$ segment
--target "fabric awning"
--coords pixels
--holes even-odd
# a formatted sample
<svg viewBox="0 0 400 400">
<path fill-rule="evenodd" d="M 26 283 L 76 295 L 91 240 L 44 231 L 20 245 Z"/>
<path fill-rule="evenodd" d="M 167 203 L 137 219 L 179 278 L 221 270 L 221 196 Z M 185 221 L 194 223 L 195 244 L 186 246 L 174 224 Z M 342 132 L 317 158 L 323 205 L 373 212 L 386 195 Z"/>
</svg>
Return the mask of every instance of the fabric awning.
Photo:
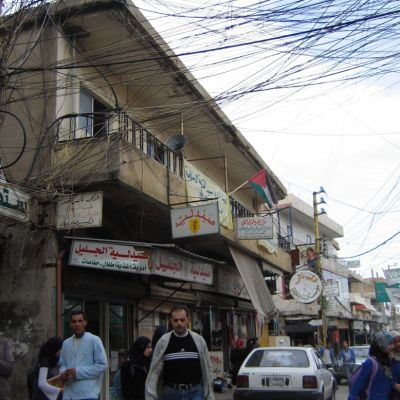
<svg viewBox="0 0 400 400">
<path fill-rule="evenodd" d="M 257 312 L 264 316 L 268 316 L 276 311 L 276 309 L 273 300 L 260 269 L 255 259 L 252 258 L 241 251 L 231 246 L 228 247 L 230 251 L 244 283 L 253 305 Z"/>
</svg>

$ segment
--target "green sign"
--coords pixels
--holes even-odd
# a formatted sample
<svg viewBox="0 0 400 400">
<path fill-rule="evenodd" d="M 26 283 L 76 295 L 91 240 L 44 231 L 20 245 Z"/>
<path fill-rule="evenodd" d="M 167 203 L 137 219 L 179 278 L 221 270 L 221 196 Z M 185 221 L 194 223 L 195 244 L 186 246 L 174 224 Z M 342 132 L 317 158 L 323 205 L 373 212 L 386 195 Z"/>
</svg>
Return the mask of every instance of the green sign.
<svg viewBox="0 0 400 400">
<path fill-rule="evenodd" d="M 391 285 L 386 284 L 388 283 L 382 282 L 375 282 L 375 291 L 376 299 L 377 303 L 381 303 L 390 302 L 390 299 L 385 289 L 388 288 L 400 288 L 400 283 L 398 283 Z"/>
</svg>

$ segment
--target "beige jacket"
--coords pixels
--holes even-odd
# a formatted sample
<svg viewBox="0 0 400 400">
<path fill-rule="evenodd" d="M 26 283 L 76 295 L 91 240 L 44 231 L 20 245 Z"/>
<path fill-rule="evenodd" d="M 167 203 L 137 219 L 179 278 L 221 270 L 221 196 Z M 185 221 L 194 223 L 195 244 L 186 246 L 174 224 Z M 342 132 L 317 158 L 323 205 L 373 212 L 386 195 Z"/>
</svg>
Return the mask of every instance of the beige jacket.
<svg viewBox="0 0 400 400">
<path fill-rule="evenodd" d="M 160 338 L 154 350 L 151 365 L 146 382 L 145 394 L 146 400 L 157 400 L 162 398 L 162 380 L 164 363 L 163 360 L 163 356 L 168 345 L 172 332 L 169 332 Z M 200 359 L 200 363 L 202 372 L 202 382 L 205 396 L 205 400 L 214 400 L 212 370 L 210 358 L 206 343 L 203 337 L 194 332 L 189 331 L 197 347 Z"/>
</svg>

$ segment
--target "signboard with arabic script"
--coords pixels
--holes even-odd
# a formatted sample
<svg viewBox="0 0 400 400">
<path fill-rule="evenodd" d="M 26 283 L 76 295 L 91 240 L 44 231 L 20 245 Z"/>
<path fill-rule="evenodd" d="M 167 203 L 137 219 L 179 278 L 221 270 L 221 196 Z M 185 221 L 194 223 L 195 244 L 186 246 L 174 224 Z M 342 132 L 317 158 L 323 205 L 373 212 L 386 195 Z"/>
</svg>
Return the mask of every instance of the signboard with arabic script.
<svg viewBox="0 0 400 400">
<path fill-rule="evenodd" d="M 213 285 L 213 267 L 211 264 L 187 257 L 178 254 L 157 249 L 152 252 L 151 260 L 152 266 L 152 270 L 155 275 L 158 275 L 185 281 Z"/>
<path fill-rule="evenodd" d="M 29 205 L 30 197 L 26 194 L 14 188 L 13 184 L 5 183 L 0 183 L 0 214 L 8 217 L 22 221 L 28 221 L 29 209 Z"/>
<path fill-rule="evenodd" d="M 219 222 L 225 227 L 232 230 L 233 226 L 232 215 L 229 195 L 207 176 L 186 160 L 184 163 L 184 177 L 186 184 L 187 195 L 189 199 L 200 200 L 218 199 Z"/>
<path fill-rule="evenodd" d="M 400 268 L 390 268 L 388 269 L 383 271 L 386 281 L 387 279 L 389 286 L 390 284 L 399 283 L 400 281 Z"/>
<path fill-rule="evenodd" d="M 322 290 L 322 283 L 319 277 L 314 273 L 310 271 L 304 270 L 295 273 L 291 279 L 289 283 L 289 288 L 290 292 L 294 299 L 302 303 L 311 303 L 318 299 L 321 294 Z"/>
<path fill-rule="evenodd" d="M 273 236 L 273 225 L 271 217 L 266 216 L 264 217 L 259 217 L 237 218 L 236 221 L 236 227 L 237 239 L 271 239 Z"/>
<path fill-rule="evenodd" d="M 171 219 L 172 237 L 175 238 L 190 237 L 211 234 L 219 233 L 218 202 L 207 204 L 204 205 L 182 208 L 171 209 Z"/>
<path fill-rule="evenodd" d="M 93 241 L 73 240 L 70 255 L 69 265 L 109 270 L 127 272 L 146 274 L 150 274 L 149 262 L 151 250 L 127 245 Z"/>
<path fill-rule="evenodd" d="M 88 193 L 79 193 L 81 194 L 63 196 L 58 200 L 56 214 L 56 228 L 59 229 L 67 229 L 65 230 L 83 228 L 98 227 L 102 225 L 102 216 L 103 196 L 103 192 L 92 192 Z"/>
</svg>

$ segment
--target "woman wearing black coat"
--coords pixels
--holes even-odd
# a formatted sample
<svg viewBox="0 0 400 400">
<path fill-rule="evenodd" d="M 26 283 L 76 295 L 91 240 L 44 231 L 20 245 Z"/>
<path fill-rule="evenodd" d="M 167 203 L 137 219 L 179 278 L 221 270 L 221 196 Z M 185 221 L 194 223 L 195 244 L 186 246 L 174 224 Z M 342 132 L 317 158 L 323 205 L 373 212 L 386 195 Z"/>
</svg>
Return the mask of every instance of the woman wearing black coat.
<svg viewBox="0 0 400 400">
<path fill-rule="evenodd" d="M 61 389 L 47 383 L 47 380 L 59 374 L 59 369 L 58 362 L 63 340 L 58 337 L 52 337 L 45 342 L 40 350 L 38 363 L 34 373 L 33 379 L 32 398 L 34 400 L 54 400 L 62 398 L 62 393 Z"/>
<path fill-rule="evenodd" d="M 152 348 L 150 339 L 142 336 L 137 338 L 133 344 L 128 354 L 128 359 L 121 365 L 121 381 L 122 393 L 125 400 L 145 400 L 145 383 L 147 376 L 149 364 L 150 356 L 152 352 Z"/>
</svg>

